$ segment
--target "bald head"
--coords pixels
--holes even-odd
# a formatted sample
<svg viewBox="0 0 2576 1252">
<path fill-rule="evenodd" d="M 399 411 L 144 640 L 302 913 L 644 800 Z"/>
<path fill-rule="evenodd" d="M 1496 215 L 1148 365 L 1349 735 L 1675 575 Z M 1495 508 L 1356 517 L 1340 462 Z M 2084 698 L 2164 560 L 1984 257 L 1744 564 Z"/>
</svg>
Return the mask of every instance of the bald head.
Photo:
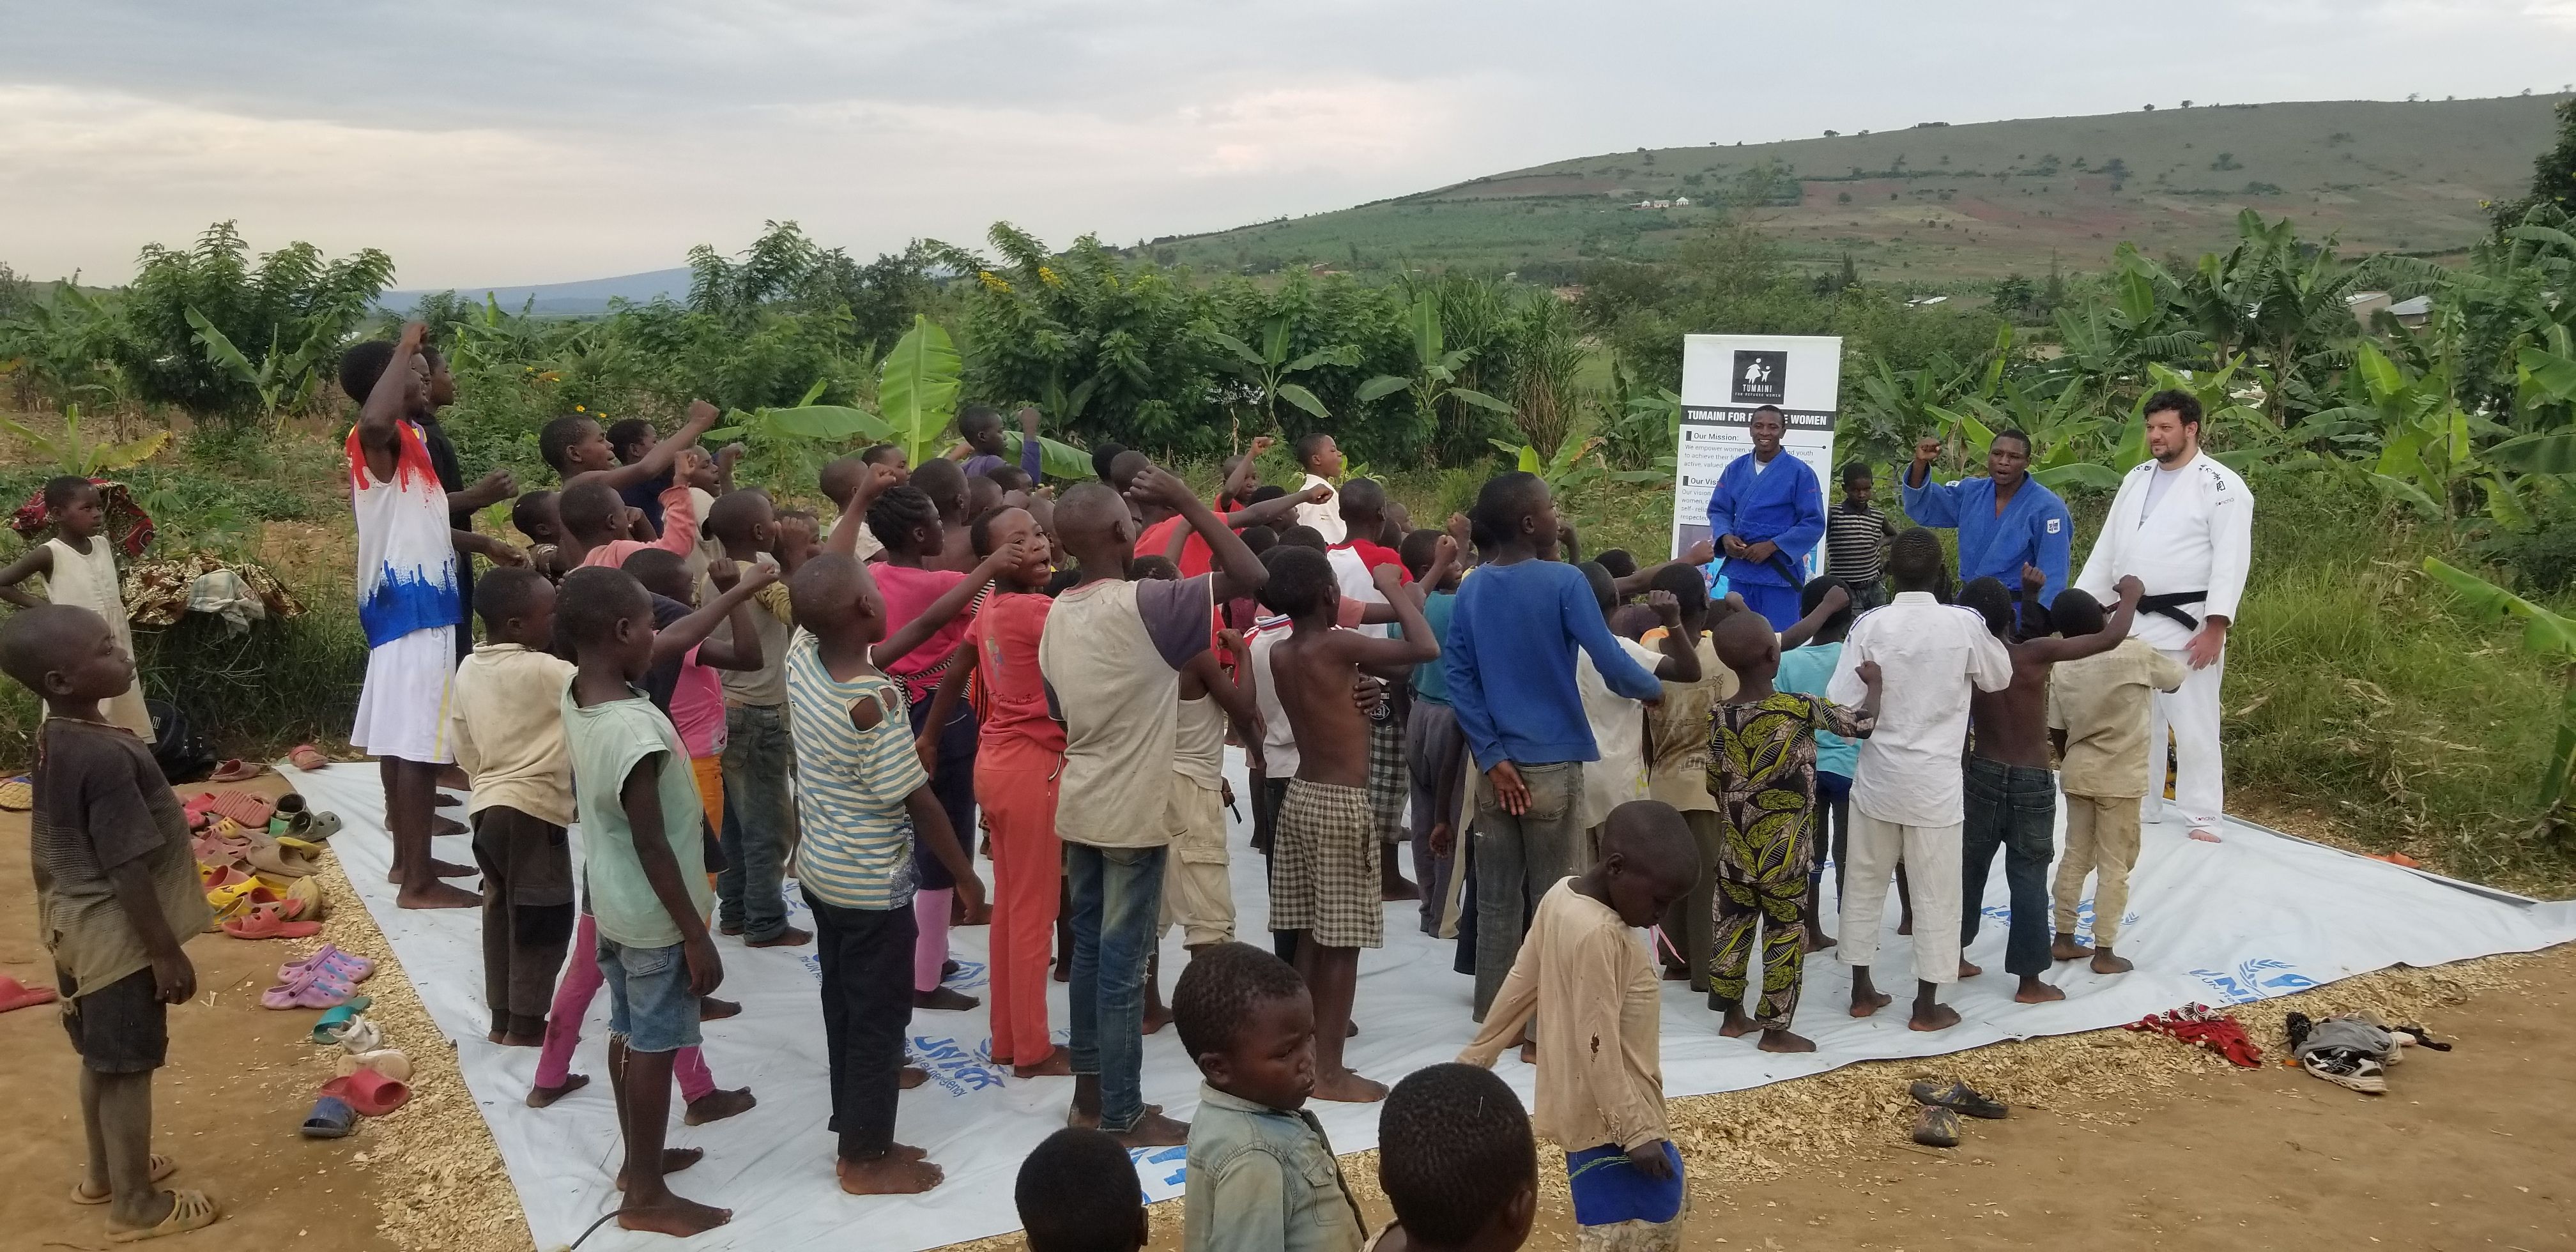
<svg viewBox="0 0 2576 1252">
<path fill-rule="evenodd" d="M 858 457 L 842 457 L 826 464 L 821 471 L 819 486 L 821 492 L 837 506 L 845 509 L 850 499 L 863 481 L 868 465 Z"/>
<path fill-rule="evenodd" d="M 1134 479 L 1152 463 L 1144 453 L 1130 449 L 1118 452 L 1108 463 L 1107 485 L 1117 491 L 1122 493 L 1132 486 Z"/>
<path fill-rule="evenodd" d="M 1363 477 L 1349 480 L 1338 488 L 1339 514 L 1352 535 L 1373 534 L 1382 526 L 1387 500 L 1383 487 L 1373 479 Z"/>
<path fill-rule="evenodd" d="M 42 604 L 18 611 L 0 625 L 0 670 L 41 698 L 53 693 L 49 688 L 46 675 L 71 669 L 97 648 L 101 636 L 110 633 L 104 619 L 90 609 L 60 604 Z"/>
<path fill-rule="evenodd" d="M 1711 631 L 1712 645 L 1722 663 L 1741 678 L 1757 673 L 1768 674 L 1777 667 L 1778 641 L 1769 624 L 1759 613 L 1737 611 L 1718 621 Z"/>
<path fill-rule="evenodd" d="M 1052 531 L 1061 537 L 1068 552 L 1084 565 L 1098 564 L 1124 573 L 1133 541 L 1131 514 L 1124 496 L 1104 485 L 1087 483 L 1071 487 L 1054 503 Z"/>
<path fill-rule="evenodd" d="M 1657 800 L 1623 802 L 1608 816 L 1601 840 L 1601 855 L 1605 861 L 1615 852 L 1629 869 L 1686 892 L 1700 875 L 1702 865 L 1699 850 L 1682 815 L 1670 805 Z"/>
<path fill-rule="evenodd" d="M 788 581 L 791 609 L 797 625 L 828 641 L 849 630 L 855 619 L 879 616 L 874 586 L 862 563 L 850 553 L 824 552 L 809 558 Z"/>
</svg>

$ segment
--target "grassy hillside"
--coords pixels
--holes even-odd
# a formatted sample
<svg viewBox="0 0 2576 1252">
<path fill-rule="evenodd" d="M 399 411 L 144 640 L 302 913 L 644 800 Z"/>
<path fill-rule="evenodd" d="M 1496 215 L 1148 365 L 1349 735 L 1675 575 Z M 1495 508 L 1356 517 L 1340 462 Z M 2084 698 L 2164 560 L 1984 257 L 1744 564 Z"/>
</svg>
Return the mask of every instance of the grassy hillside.
<svg viewBox="0 0 2576 1252">
<path fill-rule="evenodd" d="M 1403 263 L 1530 265 L 1599 256 L 1653 256 L 1720 211 L 1705 204 L 1736 204 L 1801 257 L 1832 265 L 1847 251 L 1868 279 L 1937 282 L 2046 271 L 2053 256 L 2069 270 L 2095 268 L 2118 240 L 2132 240 L 2149 253 L 2195 253 L 2231 240 L 2240 207 L 2298 219 L 2302 236 L 2339 235 L 2345 251 L 2437 252 L 2463 247 L 2486 228 L 2480 201 L 2518 194 L 2530 183 L 2532 154 L 2549 146 L 2554 95 L 2427 103 L 2327 102 L 2240 105 L 1901 129 L 1762 144 L 1636 150 L 1539 165 L 1362 207 L 1149 244 L 1153 256 L 1201 269 L 1264 272 L 1298 261 L 1365 270 Z M 1693 207 L 1644 210 L 1625 207 L 1640 200 L 1690 198 Z"/>
</svg>

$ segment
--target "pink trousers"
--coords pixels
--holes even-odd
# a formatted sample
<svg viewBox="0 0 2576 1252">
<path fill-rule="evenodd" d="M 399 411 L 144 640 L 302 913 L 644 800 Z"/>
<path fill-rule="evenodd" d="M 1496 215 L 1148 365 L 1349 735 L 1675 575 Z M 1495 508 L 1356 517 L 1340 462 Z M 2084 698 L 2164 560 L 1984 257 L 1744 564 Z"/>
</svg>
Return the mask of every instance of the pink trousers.
<svg viewBox="0 0 2576 1252">
<path fill-rule="evenodd" d="M 580 1040 L 580 1027 L 591 1003 L 605 982 L 597 958 L 598 942 L 595 916 L 583 911 L 579 919 L 566 966 L 550 1008 L 547 1027 L 534 1082 L 540 1088 L 560 1087 L 568 1076 L 572 1054 Z M 693 1102 L 716 1090 L 716 1084 L 698 1046 L 681 1048 L 674 1059 L 674 1073 L 684 1101 Z"/>
</svg>

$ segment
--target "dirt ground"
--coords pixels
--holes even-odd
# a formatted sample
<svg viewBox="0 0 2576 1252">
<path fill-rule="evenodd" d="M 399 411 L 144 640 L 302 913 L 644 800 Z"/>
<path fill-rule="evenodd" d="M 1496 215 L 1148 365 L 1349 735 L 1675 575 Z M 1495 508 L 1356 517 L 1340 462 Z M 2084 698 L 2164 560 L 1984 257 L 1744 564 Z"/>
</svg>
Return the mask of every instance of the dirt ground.
<svg viewBox="0 0 2576 1252">
<path fill-rule="evenodd" d="M 1726 1164 L 1686 1141 L 1696 1185 L 1687 1247 L 1908 1249 L 2067 1246 L 2074 1231 L 2088 1248 L 2165 1248 L 2187 1238 L 2221 1238 L 2227 1247 L 2397 1247 L 2455 1250 L 2576 1248 L 2576 1031 L 2576 948 L 2564 948 L 2464 982 L 2475 989 L 2462 1003 L 2426 1005 L 2421 1019 L 2456 1052 L 2416 1054 L 2392 1070 L 2390 1095 L 2365 1097 L 2273 1065 L 2257 1071 L 2145 1065 L 2176 1045 L 2139 1036 L 2100 1037 L 2097 1051 L 2056 1040 L 2061 1053 L 2137 1082 L 2114 1096 L 2043 1097 L 2003 1122 L 1969 1122 L 1965 1144 L 1950 1153 L 1914 1148 L 1873 1127 L 1844 1149 L 1808 1154 L 1769 1144 L 1759 1127 L 1739 1127 L 1721 1155 L 1769 1161 L 1763 1182 L 1731 1181 Z M 181 1162 L 174 1185 L 206 1189 L 226 1210 L 223 1221 L 174 1245 L 227 1252 L 302 1243 L 342 1250 L 527 1247 L 513 1204 L 478 1184 L 426 1185 L 413 1157 L 430 1138 L 481 1139 L 470 1104 L 425 1094 L 412 1106 L 341 1141 L 305 1141 L 295 1132 L 328 1070 L 328 1051 L 306 1041 L 312 1012 L 266 1012 L 256 1002 L 278 964 L 310 946 L 206 936 L 189 942 L 201 985 L 198 1000 L 172 1011 L 172 1062 L 156 1082 L 157 1147 Z M 10 1248 L 106 1248 L 102 1211 L 67 1202 L 82 1148 L 72 1091 L 76 1064 L 50 1007 L 0 1014 L 0 1107 L 14 1109 L 13 1134 L 0 1139 L 0 1172 L 23 1184 L 0 1190 L 0 1224 Z M 36 983 L 50 972 L 33 927 L 24 814 L 0 814 L 0 970 Z M 504 1219 L 473 1240 L 421 1238 L 421 1224 L 386 1221 L 406 1205 L 473 1207 Z M 1573 1241 L 1561 1180 L 1550 1189 L 1531 1248 L 1571 1248 Z M 1373 1224 L 1390 1216 L 1371 1184 L 1373 1156 L 1349 1161 Z M 1180 1247 L 1179 1206 L 1157 1208 L 1155 1249 Z M 2005 1045 L 1956 1058 L 1963 1073 L 2007 1054 L 2047 1044 Z M 1902 1089 L 1896 1070 L 1843 1071 L 1844 1081 Z M 331 937 L 355 947 L 373 927 L 344 913 Z M 445 1061 L 422 1043 L 405 1040 L 424 1069 Z M 2268 1020 L 2279 1005 L 2245 1009 Z"/>
</svg>

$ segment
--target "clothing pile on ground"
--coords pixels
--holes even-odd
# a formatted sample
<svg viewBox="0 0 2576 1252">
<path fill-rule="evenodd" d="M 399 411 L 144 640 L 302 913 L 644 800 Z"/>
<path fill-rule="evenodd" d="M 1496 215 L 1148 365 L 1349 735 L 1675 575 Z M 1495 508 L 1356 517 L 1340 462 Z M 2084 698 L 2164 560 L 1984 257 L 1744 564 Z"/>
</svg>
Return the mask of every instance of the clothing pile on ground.
<svg viewBox="0 0 2576 1252">
<path fill-rule="evenodd" d="M 2233 1016 L 2194 1002 L 2182 1008 L 2148 1016 L 2125 1027 L 2130 1030 L 2158 1033 L 2215 1052 L 2239 1068 L 2255 1068 L 2261 1064 L 2261 1052 Z"/>
<path fill-rule="evenodd" d="M 2386 1093 L 2385 1069 L 2403 1059 L 2408 1049 L 2421 1044 L 2437 1051 L 2448 1051 L 2452 1045 L 2431 1040 L 2419 1026 L 2387 1027 L 2367 1013 L 2345 1014 L 2313 1021 L 2301 1012 L 2288 1012 L 2285 1025 L 2296 1065 L 2313 1076 L 2369 1095 Z"/>
</svg>

